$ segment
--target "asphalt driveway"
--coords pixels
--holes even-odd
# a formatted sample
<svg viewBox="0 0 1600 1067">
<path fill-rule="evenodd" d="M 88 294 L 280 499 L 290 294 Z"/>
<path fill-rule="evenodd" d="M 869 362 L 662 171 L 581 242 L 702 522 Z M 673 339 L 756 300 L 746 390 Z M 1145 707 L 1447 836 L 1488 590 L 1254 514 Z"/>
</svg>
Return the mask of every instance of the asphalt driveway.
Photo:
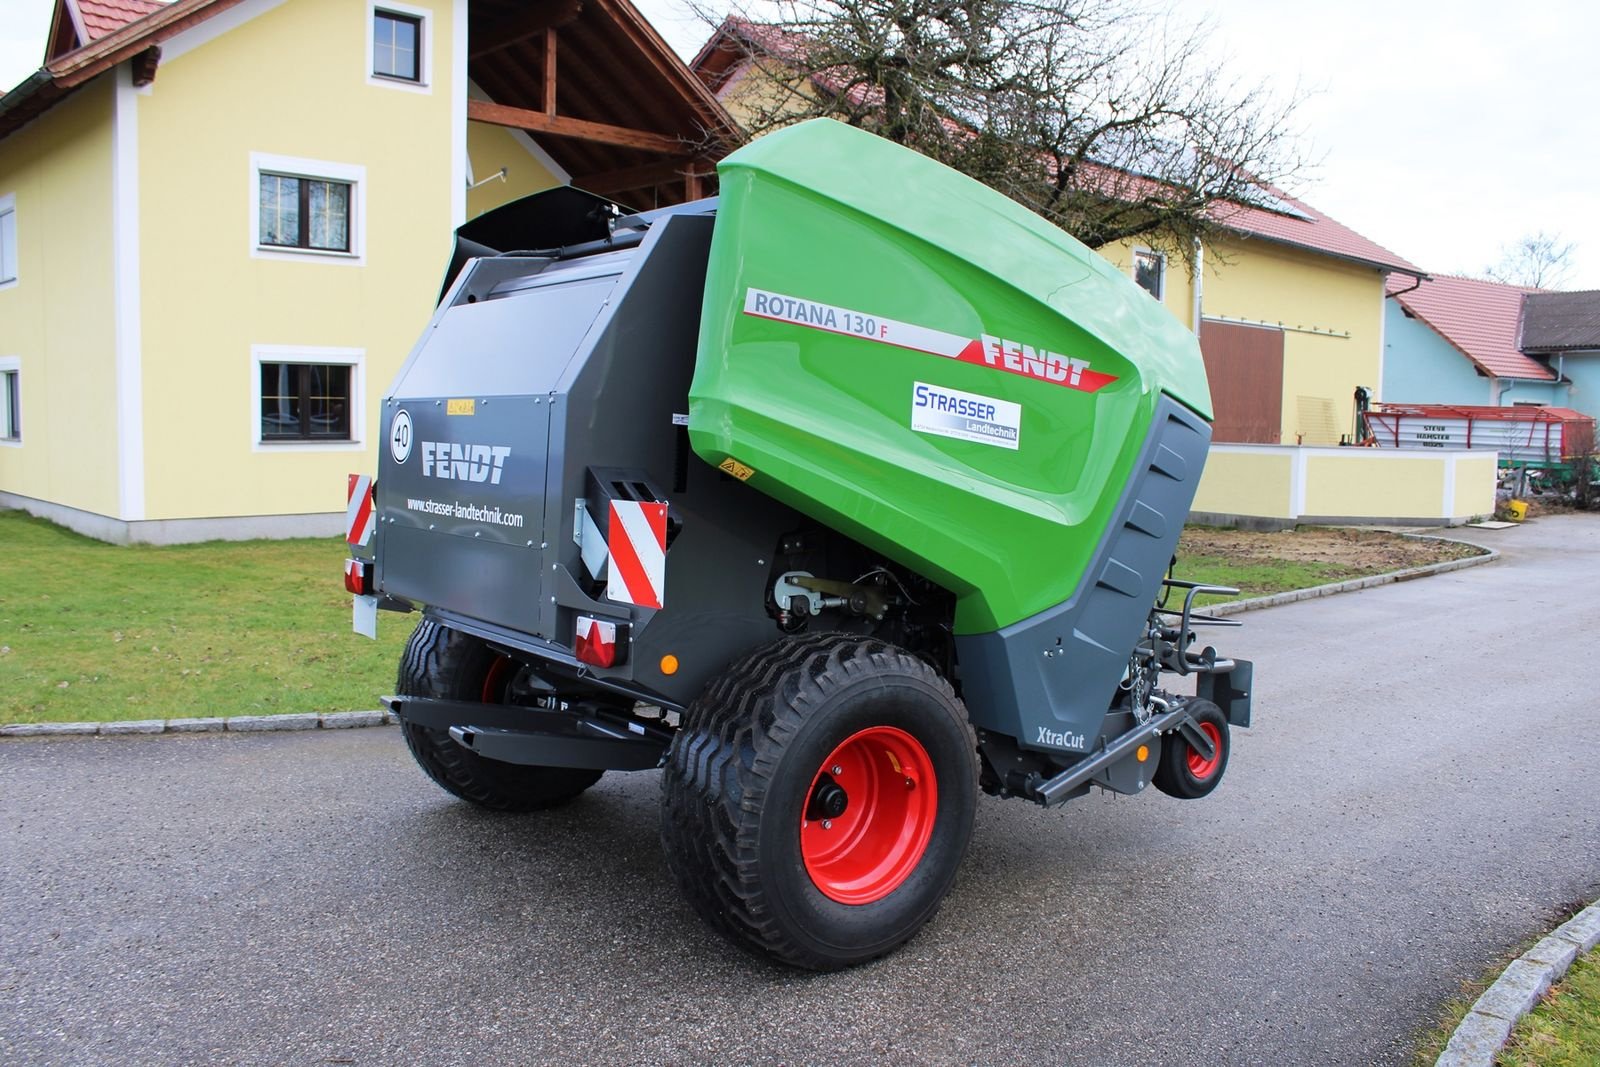
<svg viewBox="0 0 1600 1067">
<path fill-rule="evenodd" d="M 269 735 L 189 735 L 0 742 L 0 1062 L 19 1063 L 861 1062 L 1111 1064 L 1397 1064 L 1458 985 L 1577 904 L 1600 897 L 1600 666 L 1600 517 L 1575 515 L 1483 536 L 1507 557 L 1486 567 L 1245 615 L 1246 628 L 1216 633 L 1218 648 L 1257 660 L 1256 728 L 1238 734 L 1228 781 L 1207 801 L 1093 796 L 1054 811 L 984 798 L 972 850 L 942 914 L 899 955 L 843 975 L 805 976 L 749 959 L 702 928 L 673 890 L 656 842 L 656 774 L 611 775 L 576 804 L 554 813 L 514 818 L 484 816 L 425 781 L 392 728 Z"/>
</svg>

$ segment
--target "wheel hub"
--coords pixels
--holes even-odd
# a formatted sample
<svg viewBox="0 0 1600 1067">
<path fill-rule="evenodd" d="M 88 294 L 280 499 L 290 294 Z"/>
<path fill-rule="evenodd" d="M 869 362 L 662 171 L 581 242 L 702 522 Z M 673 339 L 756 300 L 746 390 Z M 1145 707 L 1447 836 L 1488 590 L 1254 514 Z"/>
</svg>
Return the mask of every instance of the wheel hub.
<svg viewBox="0 0 1600 1067">
<path fill-rule="evenodd" d="M 829 774 L 824 773 L 819 777 L 813 790 L 806 811 L 806 819 L 811 821 L 839 819 L 847 811 L 849 802 L 848 795 L 843 788 L 839 786 Z"/>
<path fill-rule="evenodd" d="M 821 893 L 840 904 L 867 905 L 890 895 L 912 874 L 926 851 L 934 829 L 938 792 L 932 761 L 923 745 L 909 733 L 896 727 L 878 726 L 859 731 L 842 741 L 821 765 L 813 779 L 799 830 L 802 858 L 811 881 Z"/>
</svg>

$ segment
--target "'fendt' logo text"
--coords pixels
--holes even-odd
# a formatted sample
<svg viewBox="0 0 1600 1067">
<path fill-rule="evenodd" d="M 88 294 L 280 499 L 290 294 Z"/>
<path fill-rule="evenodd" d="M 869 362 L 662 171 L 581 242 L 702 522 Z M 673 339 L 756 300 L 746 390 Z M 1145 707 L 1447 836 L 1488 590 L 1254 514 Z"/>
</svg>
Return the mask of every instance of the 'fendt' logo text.
<svg viewBox="0 0 1600 1067">
<path fill-rule="evenodd" d="M 1082 384 L 1083 373 L 1090 367 L 1088 361 L 1077 358 L 1069 358 L 1042 348 L 1038 349 L 1012 341 L 985 334 L 981 337 L 983 357 L 987 365 L 1027 376 L 1078 387 Z"/>
<path fill-rule="evenodd" d="M 511 447 L 440 442 L 421 441 L 422 476 L 450 480 L 493 484 L 498 485 L 501 481 L 505 462 L 511 451 Z"/>
</svg>

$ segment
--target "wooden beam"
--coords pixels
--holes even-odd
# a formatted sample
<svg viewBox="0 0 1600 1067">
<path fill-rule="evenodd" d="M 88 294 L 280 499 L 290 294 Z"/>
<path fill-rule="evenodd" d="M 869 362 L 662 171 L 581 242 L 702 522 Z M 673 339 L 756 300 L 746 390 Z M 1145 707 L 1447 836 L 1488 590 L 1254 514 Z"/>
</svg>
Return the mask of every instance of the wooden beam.
<svg viewBox="0 0 1600 1067">
<path fill-rule="evenodd" d="M 468 100 L 468 120 L 521 129 L 531 132 L 652 151 L 680 154 L 686 143 L 679 138 L 658 133 L 551 115 L 538 111 L 477 100 Z"/>
<path fill-rule="evenodd" d="M 703 195 L 702 175 L 691 169 L 684 176 L 685 201 L 692 201 L 700 199 Z"/>
<path fill-rule="evenodd" d="M 557 36 L 554 28 L 547 28 L 543 34 L 543 77 L 541 102 L 544 113 L 554 116 L 556 112 L 557 73 Z"/>
<path fill-rule="evenodd" d="M 152 84 L 155 79 L 161 56 L 161 50 L 159 46 L 151 46 L 138 54 L 131 62 L 132 85 L 136 87 L 142 87 Z"/>
<path fill-rule="evenodd" d="M 572 179 L 573 186 L 598 194 L 607 195 L 668 183 L 675 183 L 687 173 L 693 173 L 696 164 L 710 171 L 711 164 L 699 156 L 686 155 L 635 166 L 577 176 Z"/>
<path fill-rule="evenodd" d="M 476 60 L 527 40 L 548 30 L 558 28 L 575 20 L 582 11 L 583 0 L 545 0 L 534 5 L 532 10 L 505 18 L 474 35 L 476 39 L 469 48 L 469 60 Z"/>
</svg>

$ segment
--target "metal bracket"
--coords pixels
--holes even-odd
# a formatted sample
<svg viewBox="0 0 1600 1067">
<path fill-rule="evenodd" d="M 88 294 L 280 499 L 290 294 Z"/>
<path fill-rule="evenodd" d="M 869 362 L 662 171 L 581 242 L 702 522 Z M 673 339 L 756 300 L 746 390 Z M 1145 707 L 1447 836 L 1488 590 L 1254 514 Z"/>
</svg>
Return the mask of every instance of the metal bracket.
<svg viewBox="0 0 1600 1067">
<path fill-rule="evenodd" d="M 672 731 L 619 717 L 599 714 L 594 707 L 580 704 L 563 711 L 526 707 L 398 696 L 385 699 L 395 715 L 407 722 L 446 732 L 455 742 L 487 758 L 522 765 L 627 770 L 651 769 L 662 765 Z"/>
<path fill-rule="evenodd" d="M 605 581 L 609 557 L 609 549 L 606 540 L 589 512 L 586 498 L 580 497 L 574 501 L 573 541 L 579 546 L 583 565 L 595 581 Z"/>
</svg>

